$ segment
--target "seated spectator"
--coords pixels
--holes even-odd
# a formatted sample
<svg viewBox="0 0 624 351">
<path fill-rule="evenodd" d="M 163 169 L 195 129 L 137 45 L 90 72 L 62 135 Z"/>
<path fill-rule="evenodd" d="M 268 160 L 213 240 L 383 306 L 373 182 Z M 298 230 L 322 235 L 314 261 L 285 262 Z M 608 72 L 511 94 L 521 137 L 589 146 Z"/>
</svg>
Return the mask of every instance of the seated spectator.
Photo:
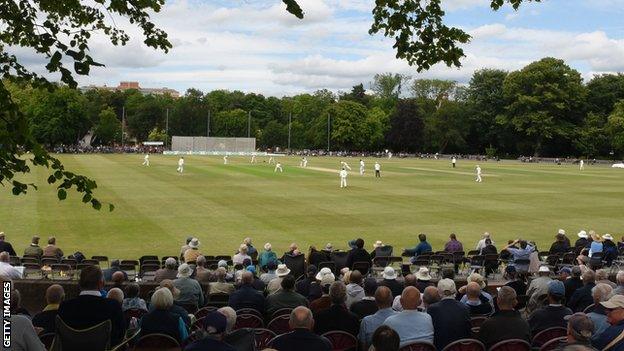
<svg viewBox="0 0 624 351">
<path fill-rule="evenodd" d="M 180 254 L 180 258 L 183 262 L 184 258 L 184 253 L 190 248 L 189 244 L 193 238 L 192 236 L 188 236 L 185 241 L 185 245 L 182 245 L 181 247 Z"/>
<path fill-rule="evenodd" d="M 499 310 L 493 314 L 490 318 L 483 322 L 478 334 L 478 338 L 488 349 L 498 342 L 511 339 L 521 339 L 531 343 L 531 334 L 529 325 L 519 312 L 513 309 L 517 303 L 517 296 L 514 290 L 506 286 L 502 286 L 498 292 L 497 299 L 497 303 Z"/>
<path fill-rule="evenodd" d="M 275 273 L 278 277 L 273 279 L 267 284 L 267 293 L 270 295 L 275 293 L 281 289 L 281 284 L 282 280 L 284 277 L 289 275 L 291 271 L 290 270 L 285 264 L 279 264 L 276 269 Z"/>
<path fill-rule="evenodd" d="M 248 237 L 243 240 L 243 244 L 247 246 L 247 254 L 251 256 L 257 254 L 257 250 L 256 249 L 252 244 L 252 239 Z"/>
<path fill-rule="evenodd" d="M 208 283 L 216 280 L 215 279 L 213 272 L 206 267 L 207 262 L 204 256 L 200 254 L 196 259 L 195 279 L 201 283 Z"/>
<path fill-rule="evenodd" d="M 405 254 L 413 256 L 411 260 L 413 263 L 417 258 L 418 256 L 424 253 L 431 252 L 432 252 L 432 249 L 431 245 L 427 242 L 426 235 L 422 233 L 418 235 L 419 240 L 419 244 L 415 247 L 412 249 L 405 249 L 404 252 Z"/>
<path fill-rule="evenodd" d="M 581 250 L 589 246 L 590 245 L 590 241 L 588 239 L 588 235 L 586 231 L 582 230 L 576 235 L 580 238 L 575 242 L 574 248 L 575 246 L 575 251 L 578 255 L 579 254 Z"/>
<path fill-rule="evenodd" d="M 320 297 L 321 292 L 320 290 L 320 286 L 318 285 L 313 286 L 313 283 L 316 282 L 316 277 L 318 270 L 316 266 L 310 263 L 307 268 L 307 273 L 305 277 L 296 283 L 296 291 L 300 294 L 304 296 L 310 301 L 314 300 L 315 298 Z M 312 298 L 310 293 L 311 285 L 313 292 L 314 296 Z"/>
<path fill-rule="evenodd" d="M 481 289 L 480 297 L 482 301 L 487 301 L 493 306 L 494 304 L 492 295 L 485 291 L 484 290 L 487 285 L 484 279 L 484 277 L 477 273 L 472 273 L 466 278 L 467 284 L 471 282 L 477 282 Z M 459 291 L 460 294 L 464 294 L 467 287 L 467 285 L 460 288 Z M 464 295 L 460 301 L 465 304 L 468 297 Z"/>
<path fill-rule="evenodd" d="M 595 283 L 598 284 L 602 283 L 605 284 L 609 285 L 609 286 L 614 289 L 618 286 L 616 284 L 609 280 L 607 270 L 603 269 L 599 269 L 595 271 Z"/>
<path fill-rule="evenodd" d="M 396 280 L 397 276 L 396 272 L 393 267 L 389 266 L 385 267 L 382 275 L 383 280 L 380 283 L 380 285 L 387 286 L 392 292 L 394 296 L 400 296 L 403 290 L 403 284 L 402 284 Z"/>
<path fill-rule="evenodd" d="M 361 320 L 358 338 L 362 350 L 367 350 L 372 341 L 373 334 L 384 322 L 387 318 L 396 314 L 396 312 L 391 308 L 393 299 L 392 297 L 392 293 L 388 287 L 383 286 L 379 286 L 374 293 L 376 306 L 379 309 L 373 314 L 365 317 Z"/>
<path fill-rule="evenodd" d="M 378 307 L 374 296 L 378 286 L 377 282 L 375 278 L 370 277 L 364 280 L 364 289 L 365 296 L 359 301 L 352 304 L 350 308 L 350 311 L 357 315 L 360 320 L 367 316 L 374 314 L 378 309 Z"/>
<path fill-rule="evenodd" d="M 8 252 L 4 251 L 0 253 L 0 277 L 1 277 L 7 280 L 11 280 L 22 279 L 22 273 L 17 269 L 10 264 L 10 256 Z"/>
<path fill-rule="evenodd" d="M 457 240 L 456 235 L 455 233 L 451 233 L 449 237 L 450 240 L 446 243 L 444 247 L 444 251 L 452 253 L 455 252 L 459 252 L 464 251 L 462 243 Z"/>
<path fill-rule="evenodd" d="M 113 288 L 117 288 L 122 289 L 124 288 L 124 283 L 125 283 L 127 279 L 127 275 L 122 271 L 118 271 L 114 273 L 113 272 L 112 278 L 111 280 L 113 284 Z"/>
<path fill-rule="evenodd" d="M 389 327 L 384 325 L 382 325 L 375 331 L 372 337 L 372 344 L 371 351 L 399 351 L 400 343 L 400 338 L 396 331 Z"/>
<path fill-rule="evenodd" d="M 426 311 L 429 307 L 430 306 L 440 301 L 441 297 L 438 290 L 435 286 L 429 286 L 427 287 L 426 287 L 422 295 L 422 310 Z"/>
<path fill-rule="evenodd" d="M 308 258 L 308 263 L 317 267 L 323 262 L 331 261 L 330 253 L 329 253 L 324 250 L 317 250 L 315 246 L 311 245 L 309 249 Z"/>
<path fill-rule="evenodd" d="M 529 314 L 542 306 L 545 300 L 548 293 L 549 283 L 553 280 L 550 277 L 550 271 L 547 266 L 541 265 L 538 271 L 538 277 L 531 281 L 527 290 L 527 295 L 529 299 L 527 306 L 528 312 Z"/>
<path fill-rule="evenodd" d="M 346 287 L 346 292 L 347 296 L 346 301 L 346 305 L 347 309 L 350 309 L 353 303 L 360 301 L 365 295 L 364 290 L 362 286 L 362 274 L 357 270 L 351 272 L 349 276 L 349 283 Z"/>
<path fill-rule="evenodd" d="M 485 244 L 479 252 L 479 255 L 484 255 L 497 254 L 497 249 L 494 245 L 492 241 L 490 239 L 486 239 L 485 242 Z"/>
<path fill-rule="evenodd" d="M 252 285 L 254 289 L 263 293 L 264 292 L 266 288 L 266 284 L 256 276 L 256 266 L 254 265 L 249 265 L 246 267 L 246 271 L 252 274 L 253 280 Z"/>
<path fill-rule="evenodd" d="M 112 322 L 111 336 L 111 345 L 116 345 L 121 342 L 125 334 L 125 324 L 121 307 L 119 303 L 110 299 L 103 298 L 100 291 L 103 289 L 104 283 L 102 271 L 98 266 L 89 266 L 81 269 L 79 282 L 80 294 L 76 298 L 64 301 L 59 305 L 58 316 L 70 327 L 76 329 L 86 329 L 99 324 L 104 321 L 109 320 Z"/>
<path fill-rule="evenodd" d="M 471 327 L 469 311 L 467 306 L 454 299 L 457 293 L 455 282 L 450 279 L 443 279 L 438 282 L 437 288 L 441 299 L 438 303 L 431 304 L 427 309 L 427 313 L 431 316 L 434 329 L 434 344 L 437 349 L 441 350 L 447 345 L 454 341 L 465 338 L 470 338 L 471 334 Z"/>
<path fill-rule="evenodd" d="M 169 311 L 174 302 L 173 296 L 170 290 L 166 288 L 158 288 L 152 295 L 151 300 L 151 305 L 155 307 L 140 319 L 141 330 L 140 335 L 142 336 L 156 333 L 169 335 L 181 344 L 188 336 L 188 332 L 185 323 L 181 317 Z"/>
<path fill-rule="evenodd" d="M 415 341 L 425 341 L 433 343 L 434 339 L 434 330 L 430 314 L 420 312 L 416 309 L 422 303 L 420 293 L 417 288 L 410 286 L 404 289 L 401 296 L 401 304 L 403 307 L 403 311 L 387 318 L 384 324 L 395 330 L 399 334 L 401 347 L 408 343 Z"/>
<path fill-rule="evenodd" d="M 286 255 L 294 256 L 298 256 L 300 253 L 300 252 L 296 243 L 291 243 L 289 247 L 289 250 L 283 254 L 283 255 L 280 259 L 281 262 L 283 262 L 286 260 L 284 259 Z"/>
<path fill-rule="evenodd" d="M 237 310 L 244 308 L 251 308 L 263 313 L 265 312 L 265 300 L 262 293 L 254 288 L 252 284 L 254 279 L 252 272 L 243 272 L 241 279 L 241 285 L 237 290 L 230 294 L 228 305 Z"/>
<path fill-rule="evenodd" d="M 226 278 L 227 272 L 225 268 L 219 267 L 216 271 L 216 282 L 209 283 L 209 295 L 216 294 L 230 294 L 234 292 L 235 288 L 233 284 L 226 282 Z"/>
<path fill-rule="evenodd" d="M 616 287 L 613 291 L 613 294 L 617 294 L 624 295 L 624 271 L 621 270 L 617 272 L 616 278 L 616 282 L 617 286 Z"/>
<path fill-rule="evenodd" d="M 566 351 L 568 346 L 580 346 L 582 350 L 595 350 L 590 344 L 593 331 L 595 329 L 592 321 L 584 314 L 579 312 L 565 317 L 567 324 L 567 336 L 565 348 Z"/>
<path fill-rule="evenodd" d="M 271 316 L 276 311 L 283 308 L 290 308 L 292 309 L 298 306 L 308 306 L 308 302 L 305 297 L 299 294 L 294 291 L 295 279 L 290 275 L 285 275 L 281 281 L 281 289 L 273 294 L 269 295 L 266 299 L 266 309 L 267 315 Z"/>
<path fill-rule="evenodd" d="M 24 251 L 24 256 L 28 255 L 35 256 L 39 256 L 39 257 L 43 255 L 43 250 L 39 245 L 40 237 L 36 235 L 32 237 L 32 240 L 30 244 Z"/>
<path fill-rule="evenodd" d="M 582 274 L 580 266 L 574 266 L 571 270 L 571 276 L 563 282 L 566 290 L 566 303 L 570 301 L 572 296 L 575 291 L 583 286 L 583 283 L 581 279 L 581 274 Z M 624 279 L 624 274 L 623 277 Z"/>
<path fill-rule="evenodd" d="M 426 287 L 430 286 L 434 286 L 434 285 L 431 281 L 432 278 L 427 267 L 420 267 L 416 274 L 415 273 L 416 282 L 414 286 L 420 291 L 424 291 Z"/>
<path fill-rule="evenodd" d="M 184 262 L 188 263 L 192 263 L 196 262 L 197 257 L 201 255 L 200 251 L 199 250 L 200 242 L 197 238 L 193 238 L 189 243 L 189 249 L 186 250 L 184 254 Z"/>
<path fill-rule="evenodd" d="M 32 323 L 35 327 L 42 328 L 41 334 L 50 333 L 55 332 L 55 319 L 58 312 L 59 305 L 63 300 L 65 296 L 64 290 L 62 286 L 58 284 L 53 284 L 48 287 L 46 291 L 45 297 L 47 305 L 45 307 L 42 312 L 35 315 L 32 320 Z"/>
<path fill-rule="evenodd" d="M 575 291 L 568 302 L 567 306 L 575 312 L 582 312 L 587 307 L 593 303 L 593 299 L 591 291 L 595 285 L 595 273 L 590 270 L 586 270 L 582 275 L 583 286 Z"/>
<path fill-rule="evenodd" d="M 238 253 L 236 254 L 232 257 L 232 261 L 234 265 L 240 264 L 242 265 L 246 259 L 249 259 L 251 262 L 251 258 L 248 254 L 248 249 L 247 245 L 243 244 L 241 244 L 239 248 Z"/>
<path fill-rule="evenodd" d="M 602 236 L 603 240 L 603 260 L 605 261 L 605 265 L 609 267 L 611 266 L 613 261 L 618 257 L 618 248 L 614 242 L 614 238 L 609 234 L 605 234 Z"/>
<path fill-rule="evenodd" d="M 181 318 L 184 322 L 186 326 L 191 326 L 191 321 L 188 313 L 183 307 L 179 306 L 174 303 L 169 309 L 169 312 L 176 315 Z M 175 287 L 172 280 L 167 279 L 160 282 L 159 288 L 165 288 L 169 289 L 172 294 L 174 301 L 176 300 L 179 295 L 180 291 Z M 149 311 L 152 311 L 156 308 L 152 305 L 149 306 Z"/>
<path fill-rule="evenodd" d="M 363 239 L 359 238 L 355 240 L 355 248 L 349 252 L 346 263 L 346 267 L 352 270 L 354 262 L 367 262 L 372 267 L 372 260 L 370 254 L 364 248 L 365 243 Z"/>
<path fill-rule="evenodd" d="M 481 301 L 481 288 L 478 283 L 474 282 L 469 282 L 466 287 L 466 301 L 464 302 L 469 308 L 471 317 L 476 316 L 490 315 L 493 311 L 493 306 L 487 301 Z"/>
<path fill-rule="evenodd" d="M 506 266 L 504 278 L 509 281 L 504 285 L 511 287 L 515 290 L 517 295 L 526 295 L 527 286 L 524 280 L 519 278 L 516 270 L 514 266 Z"/>
<path fill-rule="evenodd" d="M 124 295 L 123 291 L 119 288 L 114 288 L 110 289 L 107 293 L 106 298 L 109 299 L 116 301 L 121 307 L 124 299 Z"/>
<path fill-rule="evenodd" d="M 3 322 L 5 326 L 10 322 L 10 336 L 11 348 L 2 348 L 5 350 L 46 351 L 45 347 L 39 339 L 31 321 L 28 316 L 15 313 L 20 302 L 20 296 L 17 290 L 13 289 L 8 292 L 10 294 L 8 298 L 11 302 L 11 306 L 7 306 L 10 310 L 10 317 L 8 318 L 4 317 Z M 2 280 L 6 278 L 1 278 L 0 281 L 4 287 L 4 282 L 9 280 Z"/>
<path fill-rule="evenodd" d="M 204 317 L 203 322 L 203 338 L 192 343 L 185 347 L 184 351 L 202 351 L 206 350 L 215 351 L 236 351 L 232 346 L 224 342 L 224 339 L 227 326 L 227 319 L 225 315 L 216 311 L 210 313 Z"/>
<path fill-rule="evenodd" d="M 56 246 L 56 238 L 53 236 L 48 239 L 48 245 L 44 248 L 43 249 L 43 256 L 55 256 L 60 258 L 64 255 L 62 250 Z"/>
<path fill-rule="evenodd" d="M 416 287 L 417 284 L 417 280 L 414 274 L 409 274 L 404 277 L 404 284 L 403 288 L 410 286 Z M 399 312 L 403 311 L 403 307 L 401 305 L 401 294 L 395 296 L 394 301 L 392 306 L 395 311 Z"/>
<path fill-rule="evenodd" d="M 260 280 L 266 284 L 268 285 L 269 282 L 275 278 L 277 278 L 277 274 L 275 272 L 277 268 L 277 261 L 275 260 L 270 260 L 266 265 L 267 272 L 260 275 Z"/>
<path fill-rule="evenodd" d="M 349 311 L 345 304 L 347 297 L 346 287 L 342 281 L 336 281 L 330 286 L 329 295 L 331 300 L 331 304 L 329 308 L 320 311 L 314 315 L 316 322 L 314 330 L 317 334 L 321 335 L 327 332 L 337 330 L 344 331 L 354 336 L 357 336 L 359 329 L 359 320 L 357 316 Z"/>
<path fill-rule="evenodd" d="M 494 241 L 491 238 L 491 236 L 489 232 L 484 232 L 482 236 L 482 239 L 479 240 L 475 248 L 475 250 L 481 252 L 481 251 L 486 245 L 486 240 L 488 240 L 489 239 L 492 245 L 494 245 Z"/>
<path fill-rule="evenodd" d="M 191 268 L 187 263 L 183 263 L 178 268 L 178 272 L 177 279 L 174 280 L 174 286 L 181 291 L 175 301 L 176 304 L 183 306 L 188 306 L 192 309 L 193 305 L 195 309 L 204 305 L 204 294 L 201 285 L 195 280 L 189 277 L 194 273 Z"/>
<path fill-rule="evenodd" d="M 125 297 L 122 304 L 122 311 L 126 311 L 131 309 L 147 311 L 147 306 L 145 300 L 139 297 L 140 289 L 139 285 L 136 283 L 131 283 L 127 285 Z"/>
<path fill-rule="evenodd" d="M 270 261 L 277 261 L 277 257 L 275 253 L 275 252 L 272 251 L 272 245 L 269 243 L 265 243 L 264 247 L 264 251 L 260 254 L 258 258 L 258 262 L 259 266 L 263 269 L 267 269 L 267 267 Z M 265 283 L 269 283 L 267 282 L 265 281 Z"/>
<path fill-rule="evenodd" d="M 6 241 L 5 240 L 5 234 L 4 232 L 0 232 L 0 252 L 6 252 L 11 256 L 17 256 L 15 251 L 12 246 L 12 244 Z"/>
<path fill-rule="evenodd" d="M 595 253 L 603 252 L 603 241 L 602 237 L 593 231 L 590 231 L 590 233 L 592 240 L 589 251 L 588 256 L 590 260 Z"/>
<path fill-rule="evenodd" d="M 604 350 L 619 351 L 624 350 L 624 337 L 620 336 L 624 333 L 624 295 L 613 295 L 608 301 L 604 301 L 600 303 L 605 309 L 607 317 L 607 320 L 610 325 L 605 331 L 600 334 L 593 340 L 592 345 L 599 350 Z"/>
<path fill-rule="evenodd" d="M 558 233 L 555 237 L 555 242 L 553 242 L 550 248 L 549 253 L 552 254 L 562 254 L 566 253 L 570 251 L 570 247 L 568 242 L 566 242 L 565 238 L 566 238 L 564 234 Z"/>
<path fill-rule="evenodd" d="M 110 264 L 110 268 L 108 268 L 103 270 L 103 274 L 105 281 L 112 281 L 112 277 L 115 272 L 122 272 L 122 275 L 123 273 L 125 279 L 123 280 L 127 280 L 127 273 L 120 269 L 120 261 L 118 260 L 112 260 Z"/>
<path fill-rule="evenodd" d="M 319 279 L 320 278 L 319 284 L 321 288 L 322 295 L 318 298 L 310 302 L 310 308 L 314 314 L 318 313 L 322 310 L 329 308 L 331 304 L 331 299 L 329 295 L 329 289 L 331 285 L 335 281 L 335 277 L 329 268 L 324 268 L 318 273 L 316 278 Z"/>
<path fill-rule="evenodd" d="M 606 310 L 601 304 L 601 302 L 607 301 L 611 295 L 613 290 L 610 286 L 602 283 L 597 283 L 592 290 L 592 294 L 594 301 L 594 306 L 591 312 L 587 313 L 587 317 L 591 319 L 594 325 L 594 329 L 593 332 L 596 337 L 606 330 L 609 326 L 607 319 Z"/>
<path fill-rule="evenodd" d="M 530 261 L 531 253 L 535 250 L 534 246 L 528 244 L 525 240 L 518 239 L 509 244 L 500 250 L 502 251 L 508 251 L 512 257 L 512 261 L 511 265 L 515 266 L 516 270 L 521 273 L 526 273 L 529 269 L 529 264 L 525 262 Z M 514 248 L 515 244 L 519 246 L 519 248 Z"/>
<path fill-rule="evenodd" d="M 328 351 L 332 350 L 332 345 L 327 339 L 312 332 L 315 324 L 312 312 L 306 307 L 300 306 L 293 309 L 290 315 L 289 325 L 292 331 L 278 336 L 272 341 L 272 347 L 278 351 L 289 351 L 293 350 L 304 351 Z"/>
<path fill-rule="evenodd" d="M 170 257 L 165 260 L 164 268 L 158 269 L 155 273 L 154 282 L 159 283 L 166 279 L 171 280 L 176 279 L 177 275 L 177 261 L 172 257 Z"/>
<path fill-rule="evenodd" d="M 552 280 L 548 285 L 547 297 L 548 305 L 538 309 L 531 314 L 528 321 L 533 336 L 546 329 L 553 327 L 566 327 L 566 323 L 564 317 L 573 313 L 569 308 L 565 307 L 562 303 L 565 296 L 565 288 L 563 283 L 558 280 Z"/>
<path fill-rule="evenodd" d="M 228 306 L 220 308 L 217 311 L 226 317 L 226 332 L 223 341 L 239 351 L 251 351 L 255 350 L 255 334 L 253 329 L 249 328 L 242 328 L 235 330 L 234 329 L 237 319 L 237 314 L 235 310 Z"/>
</svg>

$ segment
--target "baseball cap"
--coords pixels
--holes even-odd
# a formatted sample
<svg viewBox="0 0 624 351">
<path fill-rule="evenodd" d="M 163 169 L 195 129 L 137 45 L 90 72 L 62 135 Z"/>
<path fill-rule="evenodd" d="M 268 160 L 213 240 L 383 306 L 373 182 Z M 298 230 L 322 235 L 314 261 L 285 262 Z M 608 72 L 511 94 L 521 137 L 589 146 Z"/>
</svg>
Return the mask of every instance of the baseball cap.
<svg viewBox="0 0 624 351">
<path fill-rule="evenodd" d="M 571 274 L 572 270 L 570 267 L 562 267 L 558 272 L 558 274 L 564 273 L 564 272 L 568 274 Z"/>
<path fill-rule="evenodd" d="M 594 328 L 594 324 L 590 318 L 586 314 L 581 312 L 578 312 L 571 315 L 564 316 L 564 320 L 568 321 L 569 326 L 574 335 L 575 339 L 589 340 L 593 334 Z"/>
<path fill-rule="evenodd" d="M 558 280 L 554 280 L 548 283 L 548 292 L 550 295 L 561 296 L 565 296 L 565 288 L 563 282 L 562 282 Z"/>
<path fill-rule="evenodd" d="M 253 265 L 248 265 L 246 268 L 247 271 L 253 273 L 251 274 L 256 274 L 256 267 Z"/>
<path fill-rule="evenodd" d="M 511 273 L 515 273 L 517 271 L 515 267 L 516 266 L 508 265 L 505 270 L 507 274 Z"/>
<path fill-rule="evenodd" d="M 456 286 L 455 282 L 451 279 L 445 278 L 447 279 L 441 279 L 438 283 L 437 287 L 439 291 L 442 295 L 447 296 L 453 295 L 457 293 Z"/>
<path fill-rule="evenodd" d="M 607 309 L 611 309 L 624 308 L 624 295 L 614 295 L 607 301 L 600 302 L 601 305 Z"/>
<path fill-rule="evenodd" d="M 203 325 L 206 331 L 211 334 L 219 334 L 225 332 L 227 323 L 227 319 L 224 315 L 220 313 L 215 311 L 208 314 L 203 318 Z"/>
</svg>

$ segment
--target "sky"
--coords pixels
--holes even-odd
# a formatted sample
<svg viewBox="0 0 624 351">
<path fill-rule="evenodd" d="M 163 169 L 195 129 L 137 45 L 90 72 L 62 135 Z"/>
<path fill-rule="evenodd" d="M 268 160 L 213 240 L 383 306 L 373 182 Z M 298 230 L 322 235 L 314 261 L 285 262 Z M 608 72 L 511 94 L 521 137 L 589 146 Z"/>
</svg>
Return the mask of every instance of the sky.
<svg viewBox="0 0 624 351">
<path fill-rule="evenodd" d="M 374 0 L 298 0 L 306 15 L 300 20 L 286 12 L 281 0 L 167 0 L 161 11 L 152 17 L 154 23 L 168 33 L 174 48 L 167 54 L 149 48 L 142 44 L 139 32 L 121 19 L 115 20 L 120 28 L 126 28 L 133 39 L 126 46 L 114 47 L 101 36 L 95 36 L 91 48 L 91 56 L 97 61 L 105 63 L 107 67 L 93 68 L 89 77 L 79 77 L 79 85 L 116 85 L 121 81 L 138 81 L 143 88 L 169 87 L 182 93 L 192 87 L 206 92 L 217 89 L 239 90 L 273 96 L 290 96 L 326 88 L 335 91 L 347 91 L 360 82 L 368 89 L 375 74 L 388 72 L 405 74 L 415 78 L 434 78 L 455 80 L 461 84 L 467 84 L 474 71 L 483 68 L 517 70 L 531 62 L 547 56 L 563 59 L 587 80 L 597 73 L 624 72 L 624 0 L 545 0 L 541 3 L 526 3 L 516 12 L 509 6 L 495 12 L 490 9 L 488 0 L 442 0 L 446 24 L 461 28 L 472 36 L 471 42 L 463 46 L 466 55 L 460 68 L 437 65 L 428 71 L 419 73 L 405 62 L 396 58 L 392 40 L 379 35 L 369 36 Z M 29 53 L 17 51 L 33 70 L 42 70 L 42 61 Z"/>
</svg>

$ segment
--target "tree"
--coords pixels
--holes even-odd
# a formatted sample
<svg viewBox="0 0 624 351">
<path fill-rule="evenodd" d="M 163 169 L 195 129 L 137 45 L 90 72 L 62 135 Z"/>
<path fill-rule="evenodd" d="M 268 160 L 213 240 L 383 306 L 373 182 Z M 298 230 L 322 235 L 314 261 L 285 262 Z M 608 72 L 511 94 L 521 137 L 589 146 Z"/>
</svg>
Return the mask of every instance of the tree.
<svg viewBox="0 0 624 351">
<path fill-rule="evenodd" d="M 608 118 L 607 125 L 606 123 L 605 129 L 609 136 L 611 140 L 611 145 L 614 151 L 619 155 L 624 155 L 624 100 L 621 100 L 615 104 L 613 111 Z"/>
<path fill-rule="evenodd" d="M 440 105 L 434 113 L 428 115 L 425 121 L 426 141 L 425 150 L 432 152 L 447 153 L 461 153 L 466 150 L 467 142 L 467 137 L 469 130 L 469 122 L 468 111 L 464 103 L 455 101 L 447 101 Z"/>
<path fill-rule="evenodd" d="M 615 103 L 624 98 L 624 74 L 619 73 L 617 74 L 604 74 L 595 76 L 588 82 L 587 87 L 588 92 L 587 98 L 588 110 L 606 117 L 613 111 Z"/>
<path fill-rule="evenodd" d="M 455 98 L 457 91 L 457 83 L 454 81 L 435 79 L 418 79 L 413 81 L 411 88 L 412 96 L 418 99 L 428 99 L 434 101 L 439 108 L 440 104 L 444 101 L 451 100 Z"/>
<path fill-rule="evenodd" d="M 386 136 L 386 142 L 393 150 L 400 151 L 413 152 L 422 151 L 424 144 L 424 135 L 425 125 L 424 121 L 425 117 L 432 108 L 425 100 L 413 99 L 400 99 L 396 108 L 389 120 L 390 124 L 390 128 Z"/>
<path fill-rule="evenodd" d="M 500 124 L 512 126 L 530 140 L 533 146 L 533 152 L 536 156 L 541 154 L 547 142 L 556 141 L 554 146 L 558 147 L 565 143 L 569 143 L 573 135 L 575 126 L 579 125 L 583 115 L 585 91 L 579 72 L 569 67 L 561 60 L 553 58 L 545 58 L 528 65 L 521 70 L 510 73 L 506 78 L 503 85 L 503 91 L 507 105 L 505 114 L 496 119 Z"/>
<path fill-rule="evenodd" d="M 211 135 L 222 137 L 247 137 L 248 117 L 248 113 L 241 109 L 236 109 L 229 111 L 221 111 L 215 115 L 211 124 Z M 252 124 L 252 130 L 254 129 Z"/>
<path fill-rule="evenodd" d="M 103 110 L 99 113 L 99 122 L 95 130 L 95 135 L 98 140 L 98 143 L 104 145 L 109 145 L 112 143 L 119 142 L 121 139 L 121 134 L 122 130 L 121 125 L 112 107 L 108 107 L 107 109 Z"/>
<path fill-rule="evenodd" d="M 168 136 L 165 132 L 165 131 L 160 129 L 156 127 L 149 132 L 148 137 L 148 141 L 159 141 L 166 142 L 168 138 Z"/>
<path fill-rule="evenodd" d="M 273 120 L 268 122 L 264 129 L 262 130 L 260 138 L 260 146 L 268 148 L 280 147 L 284 148 L 287 143 L 287 131 L 285 126 L 277 121 Z"/>
<path fill-rule="evenodd" d="M 496 117 L 504 113 L 505 102 L 503 91 L 503 83 L 507 75 L 506 71 L 491 69 L 484 69 L 475 71 L 470 81 L 467 96 L 468 105 L 471 111 L 470 116 L 471 123 L 469 140 L 473 151 L 477 153 L 481 153 L 487 148 L 499 148 L 501 144 L 500 136 L 504 138 L 505 134 L 502 126 L 496 123 Z"/>
<path fill-rule="evenodd" d="M 47 72 L 60 74 L 60 80 L 74 89 L 77 84 L 72 74 L 88 75 L 91 66 L 102 66 L 89 55 L 89 42 L 93 32 L 100 32 L 115 45 L 124 45 L 130 37 L 115 25 L 112 18 L 116 16 L 126 18 L 143 33 L 145 45 L 166 51 L 171 47 L 166 34 L 150 21 L 151 13 L 160 11 L 165 0 L 148 0 L 131 2 L 99 0 L 95 2 L 34 0 L 30 1 L 5 1 L 0 4 L 0 44 L 0 73 L 3 79 L 18 80 L 31 83 L 35 87 L 56 88 L 42 76 L 26 68 L 15 55 L 10 54 L 6 49 L 16 47 L 32 48 L 38 54 L 45 57 Z M 83 195 L 82 201 L 90 204 L 96 209 L 101 209 L 101 203 L 92 194 L 97 185 L 93 180 L 66 170 L 62 163 L 45 151 L 32 134 L 30 123 L 13 100 L 2 79 L 0 86 L 0 146 L 0 185 L 11 183 L 13 195 L 26 194 L 29 185 L 36 189 L 35 184 L 26 184 L 16 179 L 17 175 L 31 172 L 30 166 L 50 168 L 52 174 L 48 178 L 49 185 L 59 182 L 57 194 L 60 200 L 67 197 L 67 190 L 73 188 Z M 293 0 L 284 0 L 289 3 L 290 11 L 295 13 L 300 10 Z M 73 73 L 66 67 L 66 63 L 73 63 Z"/>
<path fill-rule="evenodd" d="M 382 98 L 391 99 L 395 100 L 399 98 L 402 92 L 403 86 L 409 82 L 410 77 L 406 75 L 389 73 L 383 73 L 381 74 L 375 74 L 373 82 L 371 84 L 371 88 L 376 94 L 378 96 Z"/>
<path fill-rule="evenodd" d="M 342 100 L 329 106 L 326 111 L 319 116 L 314 124 L 316 145 L 320 147 L 326 143 L 327 139 L 327 126 L 328 114 L 330 117 L 330 140 L 332 149 L 355 150 L 362 150 L 366 149 L 370 135 L 366 125 L 367 113 L 366 107 L 362 104 L 346 100 Z"/>
<path fill-rule="evenodd" d="M 346 100 L 351 101 L 367 106 L 370 100 L 370 96 L 367 95 L 362 82 L 360 84 L 353 86 L 350 93 L 346 93 L 340 96 L 340 100 Z"/>
</svg>

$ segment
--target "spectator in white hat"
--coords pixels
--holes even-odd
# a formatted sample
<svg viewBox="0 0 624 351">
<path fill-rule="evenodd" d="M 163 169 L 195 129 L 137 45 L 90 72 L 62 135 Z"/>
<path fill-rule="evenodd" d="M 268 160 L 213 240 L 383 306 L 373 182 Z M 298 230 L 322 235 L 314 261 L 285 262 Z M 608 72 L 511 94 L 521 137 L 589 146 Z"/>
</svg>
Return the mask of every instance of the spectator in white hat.
<svg viewBox="0 0 624 351">
<path fill-rule="evenodd" d="M 273 250 L 272 252 L 272 247 L 271 243 L 266 242 L 264 246 L 264 251 L 259 255 L 258 259 L 258 263 L 262 269 L 266 269 L 270 261 L 274 261 L 277 262 L 277 256 Z"/>
<path fill-rule="evenodd" d="M 577 235 L 579 239 L 577 239 L 574 246 L 575 247 L 575 251 L 578 255 L 579 254 L 581 250 L 587 247 L 588 247 L 589 243 L 588 236 L 587 232 L 584 230 L 580 230 L 578 234 Z"/>
<path fill-rule="evenodd" d="M 475 250 L 480 251 L 486 246 L 485 240 L 490 238 L 492 246 L 493 245 L 495 245 L 494 241 L 491 238 L 491 236 L 489 232 L 484 232 L 481 239 L 478 242 Z"/>
<path fill-rule="evenodd" d="M 527 309 L 530 314 L 533 311 L 542 306 L 547 297 L 548 292 L 549 284 L 552 280 L 550 276 L 550 270 L 548 266 L 543 265 L 539 267 L 538 273 L 538 277 L 532 280 L 527 289 L 527 296 L 529 297 L 529 301 L 527 305 Z"/>
<path fill-rule="evenodd" d="M 185 251 L 184 256 L 184 261 L 188 263 L 193 263 L 195 262 L 197 257 L 201 255 L 199 248 L 200 243 L 199 239 L 195 238 L 193 238 L 189 243 L 189 249 Z"/>
<path fill-rule="evenodd" d="M 278 277 L 273 279 L 267 284 L 267 291 L 269 295 L 275 293 L 281 289 L 281 284 L 283 277 L 287 276 L 291 272 L 285 264 L 279 264 L 276 269 L 275 273 Z"/>
<path fill-rule="evenodd" d="M 176 303 L 185 307 L 190 311 L 204 305 L 204 294 L 201 285 L 194 279 L 190 278 L 194 270 L 186 263 L 182 263 L 178 268 L 178 273 L 177 278 L 174 282 L 174 286 L 180 291 L 180 293 L 176 300 Z"/>
<path fill-rule="evenodd" d="M 388 287 L 392 292 L 394 296 L 400 296 L 403 290 L 403 284 L 402 284 L 396 280 L 397 274 L 393 267 L 389 266 L 385 267 L 382 275 L 383 280 L 380 283 L 380 285 Z"/>
</svg>

